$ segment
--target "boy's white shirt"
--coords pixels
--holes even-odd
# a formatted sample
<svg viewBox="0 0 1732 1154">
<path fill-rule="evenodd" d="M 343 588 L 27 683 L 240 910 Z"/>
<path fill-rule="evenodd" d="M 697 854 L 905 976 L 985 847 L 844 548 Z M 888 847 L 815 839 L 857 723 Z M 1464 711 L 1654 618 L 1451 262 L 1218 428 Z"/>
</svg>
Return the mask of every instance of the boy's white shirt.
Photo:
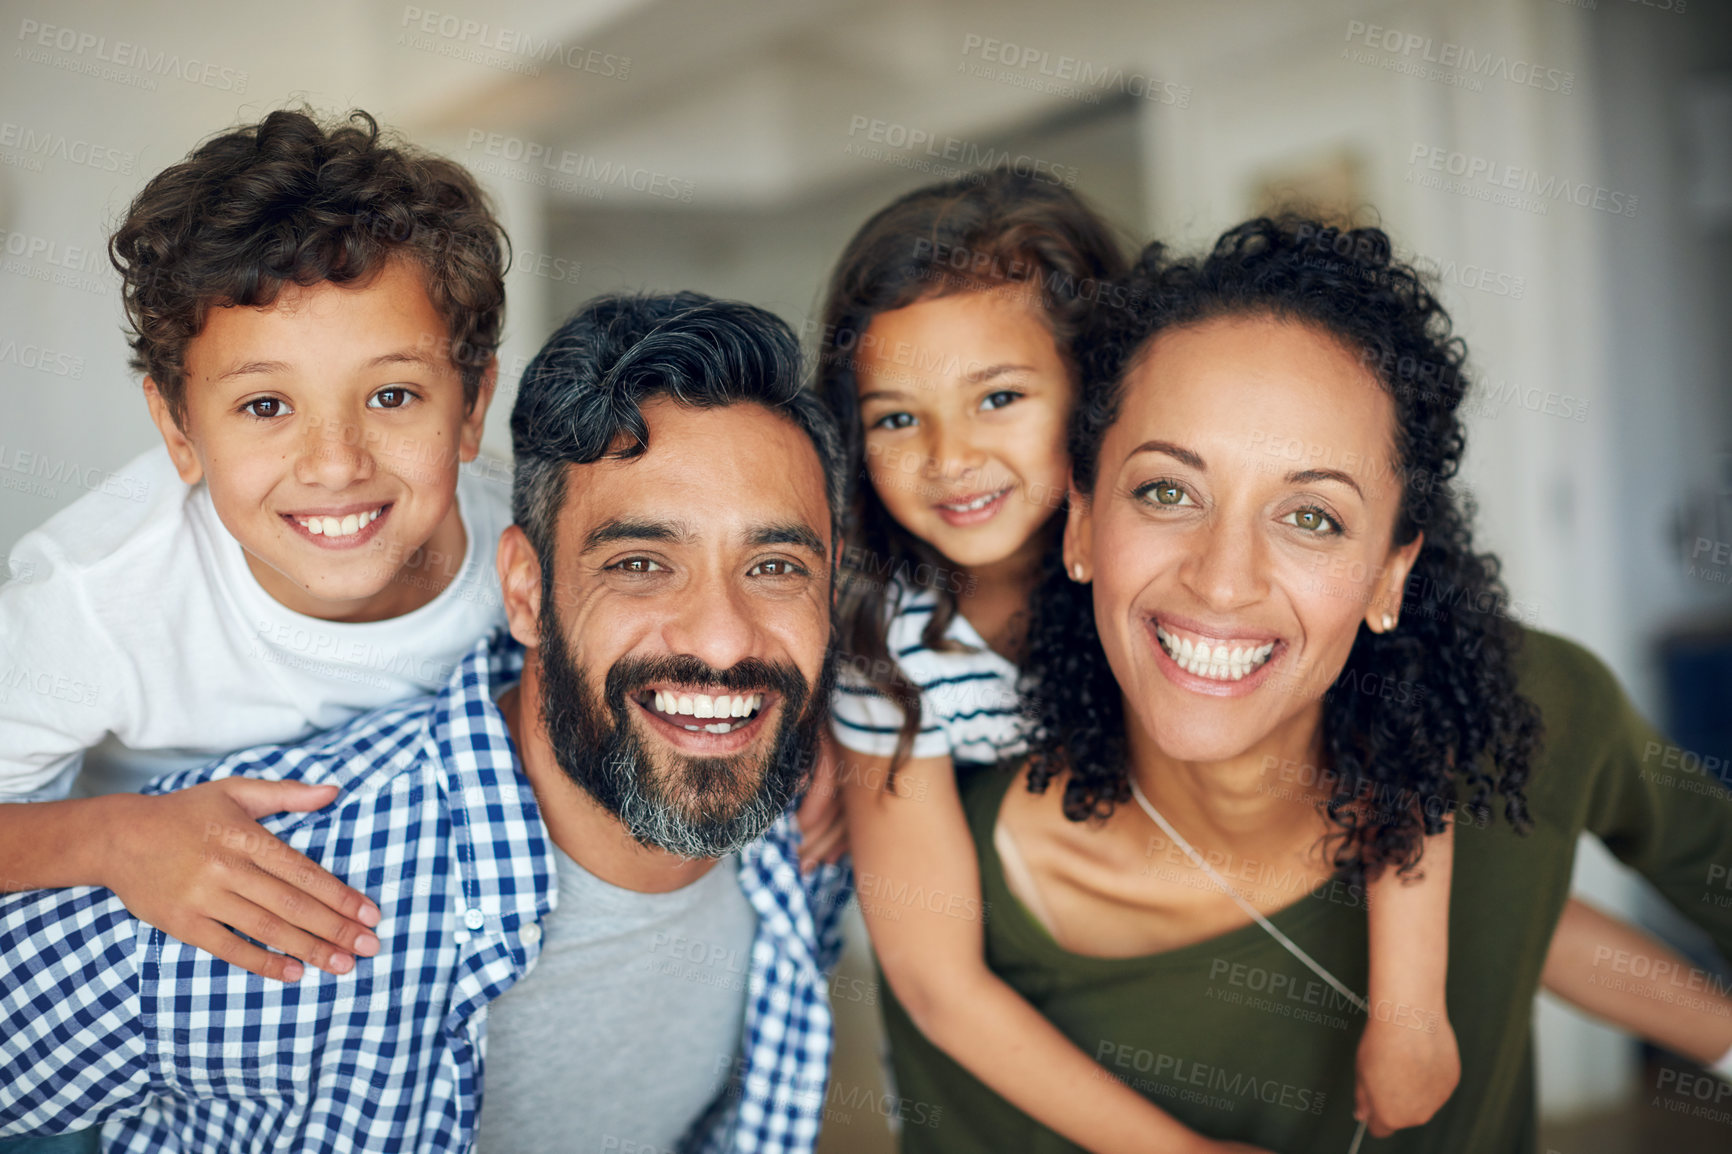
<svg viewBox="0 0 1732 1154">
<path fill-rule="evenodd" d="M 468 542 L 460 571 L 432 602 L 398 618 L 366 623 L 328 622 L 289 610 L 264 591 L 248 567 L 240 544 L 221 524 L 204 485 L 188 486 L 178 478 L 166 449 L 158 445 L 117 472 L 118 483 L 84 496 L 21 539 L 10 554 L 11 580 L 0 586 L 0 801 L 39 800 L 68 796 L 86 750 L 101 743 L 104 756 L 80 785 L 81 794 L 137 788 L 153 776 L 257 744 L 293 741 L 371 709 L 439 688 L 476 641 L 505 620 L 494 560 L 498 538 L 511 521 L 508 470 L 462 469 L 456 490 Z"/>
</svg>

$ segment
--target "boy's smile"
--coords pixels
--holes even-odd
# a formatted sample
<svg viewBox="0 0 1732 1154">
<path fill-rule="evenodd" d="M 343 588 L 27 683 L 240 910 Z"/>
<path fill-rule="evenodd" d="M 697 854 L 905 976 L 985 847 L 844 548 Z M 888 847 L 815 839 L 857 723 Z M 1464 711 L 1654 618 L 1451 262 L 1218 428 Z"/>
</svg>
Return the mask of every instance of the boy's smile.
<svg viewBox="0 0 1732 1154">
<path fill-rule="evenodd" d="M 183 426 L 174 422 L 151 381 L 146 387 L 154 416 L 184 481 L 205 480 L 217 514 L 245 551 L 249 567 L 264 589 L 289 609 L 328 620 L 367 621 L 402 615 L 432 600 L 453 578 L 468 544 L 454 498 L 458 465 L 475 457 L 493 380 L 490 370 L 473 407 L 465 407 L 462 379 L 446 352 L 446 327 L 428 295 L 419 265 L 397 258 L 364 285 L 286 285 L 270 308 L 215 307 L 187 350 Z"/>
</svg>

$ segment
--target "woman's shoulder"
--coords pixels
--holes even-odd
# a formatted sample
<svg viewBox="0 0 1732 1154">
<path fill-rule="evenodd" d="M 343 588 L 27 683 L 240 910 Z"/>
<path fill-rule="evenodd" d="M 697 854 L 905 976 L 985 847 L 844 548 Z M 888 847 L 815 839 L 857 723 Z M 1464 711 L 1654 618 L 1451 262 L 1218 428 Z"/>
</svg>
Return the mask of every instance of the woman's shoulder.
<svg viewBox="0 0 1732 1154">
<path fill-rule="evenodd" d="M 1556 723 L 1567 718 L 1571 723 L 1586 723 L 1596 718 L 1609 722 L 1622 714 L 1627 697 L 1615 675 L 1599 656 L 1573 640 L 1537 629 L 1523 628 L 1514 663 L 1519 688 L 1539 709 L 1548 722 Z"/>
</svg>

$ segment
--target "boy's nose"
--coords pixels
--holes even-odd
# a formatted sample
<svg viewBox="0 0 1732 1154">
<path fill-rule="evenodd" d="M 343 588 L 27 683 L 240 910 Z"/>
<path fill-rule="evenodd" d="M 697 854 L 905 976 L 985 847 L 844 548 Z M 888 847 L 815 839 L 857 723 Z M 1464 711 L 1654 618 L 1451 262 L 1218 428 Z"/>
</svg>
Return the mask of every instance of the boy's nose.
<svg viewBox="0 0 1732 1154">
<path fill-rule="evenodd" d="M 315 417 L 306 423 L 296 464 L 297 478 L 301 483 L 337 489 L 371 476 L 372 458 L 358 425 L 319 419 Z"/>
</svg>

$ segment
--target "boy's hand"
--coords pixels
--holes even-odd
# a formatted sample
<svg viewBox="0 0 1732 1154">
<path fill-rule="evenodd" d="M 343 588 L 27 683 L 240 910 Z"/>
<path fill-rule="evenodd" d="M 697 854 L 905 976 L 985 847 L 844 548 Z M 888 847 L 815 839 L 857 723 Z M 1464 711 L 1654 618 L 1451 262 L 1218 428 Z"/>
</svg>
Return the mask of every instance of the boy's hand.
<svg viewBox="0 0 1732 1154">
<path fill-rule="evenodd" d="M 285 981 L 298 981 L 304 970 L 298 958 L 335 975 L 353 969 L 354 955 L 373 956 L 381 946 L 369 929 L 381 920 L 378 906 L 266 831 L 255 819 L 275 812 L 316 810 L 336 799 L 337 786 L 236 778 L 202 784 L 161 796 L 117 795 L 110 800 L 120 808 L 103 862 L 103 881 L 135 916 L 185 942 L 260 976 Z M 240 938 L 229 926 L 283 953 L 272 953 Z"/>
<path fill-rule="evenodd" d="M 1455 1035 L 1445 1015 L 1437 1014 L 1435 1032 L 1372 1017 L 1368 1022 L 1359 1045 L 1356 1064 L 1355 1117 L 1368 1123 L 1368 1131 L 1373 1137 L 1384 1138 L 1397 1130 L 1427 1123 L 1455 1090 L 1462 1070 Z"/>
<path fill-rule="evenodd" d="M 836 863 L 847 850 L 845 815 L 837 782 L 837 759 L 832 737 L 826 733 L 820 740 L 818 758 L 807 794 L 795 813 L 801 832 L 800 863 L 803 872 L 808 872 L 823 862 Z"/>
</svg>

